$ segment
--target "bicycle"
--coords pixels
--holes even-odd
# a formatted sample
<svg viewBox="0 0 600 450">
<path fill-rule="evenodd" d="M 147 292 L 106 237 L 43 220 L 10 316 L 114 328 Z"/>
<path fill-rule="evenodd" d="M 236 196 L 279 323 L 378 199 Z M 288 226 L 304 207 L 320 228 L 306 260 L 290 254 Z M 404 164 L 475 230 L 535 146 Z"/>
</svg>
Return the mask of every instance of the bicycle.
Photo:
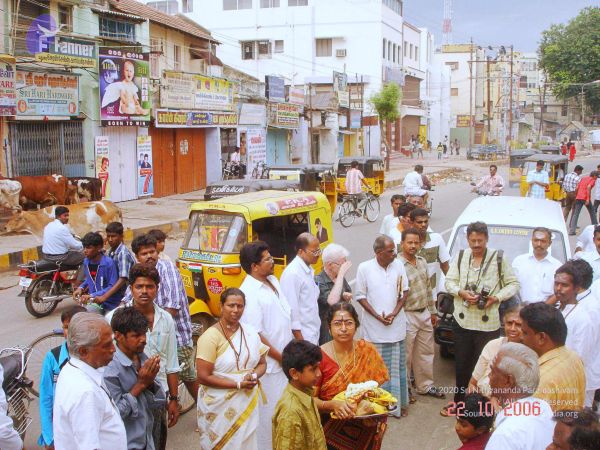
<svg viewBox="0 0 600 450">
<path fill-rule="evenodd" d="M 378 198 L 373 193 L 370 188 L 366 194 L 367 198 L 363 211 L 358 208 L 358 199 L 356 195 L 348 195 L 344 196 L 342 203 L 339 209 L 339 220 L 342 226 L 346 228 L 352 226 L 356 218 L 362 216 L 369 222 L 375 222 L 379 216 L 380 210 L 380 203 Z"/>
<path fill-rule="evenodd" d="M 251 178 L 254 179 L 268 179 L 269 177 L 269 173 L 270 169 L 269 168 L 266 164 L 266 162 L 257 162 L 252 172 Z"/>
</svg>

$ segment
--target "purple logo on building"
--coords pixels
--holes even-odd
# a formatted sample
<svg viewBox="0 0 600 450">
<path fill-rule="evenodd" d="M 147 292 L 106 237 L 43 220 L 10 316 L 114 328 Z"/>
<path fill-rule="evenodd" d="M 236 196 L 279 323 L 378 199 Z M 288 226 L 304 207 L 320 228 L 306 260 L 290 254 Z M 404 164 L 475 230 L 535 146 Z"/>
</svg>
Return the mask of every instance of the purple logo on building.
<svg viewBox="0 0 600 450">
<path fill-rule="evenodd" d="M 26 36 L 26 40 L 27 50 L 32 54 L 47 52 L 54 41 L 56 34 L 66 25 L 57 26 L 53 17 L 49 15 L 41 15 L 32 21 Z"/>
</svg>

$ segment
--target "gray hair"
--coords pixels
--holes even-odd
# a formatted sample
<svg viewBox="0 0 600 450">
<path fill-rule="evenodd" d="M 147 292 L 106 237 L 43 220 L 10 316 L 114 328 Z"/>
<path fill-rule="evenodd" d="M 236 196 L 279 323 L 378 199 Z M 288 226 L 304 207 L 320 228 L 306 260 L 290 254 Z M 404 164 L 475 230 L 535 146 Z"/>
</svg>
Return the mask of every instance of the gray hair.
<svg viewBox="0 0 600 450">
<path fill-rule="evenodd" d="M 331 243 L 325 247 L 322 253 L 322 261 L 324 265 L 330 262 L 335 262 L 342 258 L 349 258 L 350 253 L 346 248 L 338 244 L 334 243 Z"/>
<path fill-rule="evenodd" d="M 394 242 L 393 239 L 386 235 L 379 235 L 375 240 L 373 246 L 373 251 L 376 253 L 383 250 L 388 242 Z"/>
<path fill-rule="evenodd" d="M 88 347 L 93 346 L 99 343 L 101 331 L 103 326 L 109 326 L 105 319 L 100 315 L 93 313 L 85 312 L 81 312 L 74 315 L 69 324 L 67 336 L 67 342 L 69 353 L 72 357 L 79 358 L 79 350 L 84 347 Z"/>
<path fill-rule="evenodd" d="M 505 343 L 500 348 L 496 357 L 496 368 L 506 374 L 514 376 L 515 382 L 515 388 L 520 392 L 531 395 L 535 392 L 538 386 L 540 378 L 538 356 L 535 352 L 524 344 L 516 343 Z"/>
</svg>

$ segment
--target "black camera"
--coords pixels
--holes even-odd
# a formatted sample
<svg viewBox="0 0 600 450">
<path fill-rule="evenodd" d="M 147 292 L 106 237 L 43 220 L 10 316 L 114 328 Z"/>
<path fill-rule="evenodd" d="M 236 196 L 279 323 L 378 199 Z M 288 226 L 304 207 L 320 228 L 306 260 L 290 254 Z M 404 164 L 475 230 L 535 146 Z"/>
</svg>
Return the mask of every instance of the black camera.
<svg viewBox="0 0 600 450">
<path fill-rule="evenodd" d="M 485 309 L 485 304 L 486 306 L 489 297 L 490 291 L 487 287 L 483 287 L 479 296 L 479 298 L 477 303 L 477 307 L 480 311 L 481 310 Z"/>
</svg>

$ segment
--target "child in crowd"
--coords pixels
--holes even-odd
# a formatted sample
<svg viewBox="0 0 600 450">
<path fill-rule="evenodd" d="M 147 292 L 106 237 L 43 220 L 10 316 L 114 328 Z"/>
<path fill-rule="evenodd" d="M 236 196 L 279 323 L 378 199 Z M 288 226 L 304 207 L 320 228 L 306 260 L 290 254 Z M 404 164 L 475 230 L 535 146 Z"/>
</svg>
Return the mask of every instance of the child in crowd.
<svg viewBox="0 0 600 450">
<path fill-rule="evenodd" d="M 159 255 L 159 259 L 166 260 L 172 262 L 171 258 L 164 252 L 165 246 L 165 242 L 168 236 L 164 232 L 158 229 L 154 229 L 150 231 L 149 230 L 148 234 L 156 239 L 157 243 L 157 251 Z"/>
<path fill-rule="evenodd" d="M 42 447 L 52 447 L 54 443 L 53 434 L 53 416 L 54 394 L 58 376 L 62 368 L 69 361 L 69 354 L 66 341 L 68 328 L 72 317 L 79 312 L 86 312 L 85 308 L 79 305 L 76 305 L 62 312 L 61 317 L 62 328 L 65 340 L 62 344 L 50 350 L 46 355 L 43 362 L 39 384 L 39 399 L 41 434 L 38 440 L 38 445 Z"/>
<path fill-rule="evenodd" d="M 455 430 L 459 438 L 463 444 L 458 450 L 484 450 L 491 435 L 491 430 L 494 420 L 493 406 L 488 398 L 478 393 L 470 393 L 465 396 L 463 408 L 456 406 L 456 419 Z"/>
<path fill-rule="evenodd" d="M 284 349 L 282 355 L 282 368 L 289 382 L 276 406 L 272 420 L 273 450 L 326 450 L 325 438 L 317 408 L 313 398 L 313 389 L 321 375 L 320 366 L 322 355 L 319 347 L 305 340 L 292 340 Z"/>
</svg>

